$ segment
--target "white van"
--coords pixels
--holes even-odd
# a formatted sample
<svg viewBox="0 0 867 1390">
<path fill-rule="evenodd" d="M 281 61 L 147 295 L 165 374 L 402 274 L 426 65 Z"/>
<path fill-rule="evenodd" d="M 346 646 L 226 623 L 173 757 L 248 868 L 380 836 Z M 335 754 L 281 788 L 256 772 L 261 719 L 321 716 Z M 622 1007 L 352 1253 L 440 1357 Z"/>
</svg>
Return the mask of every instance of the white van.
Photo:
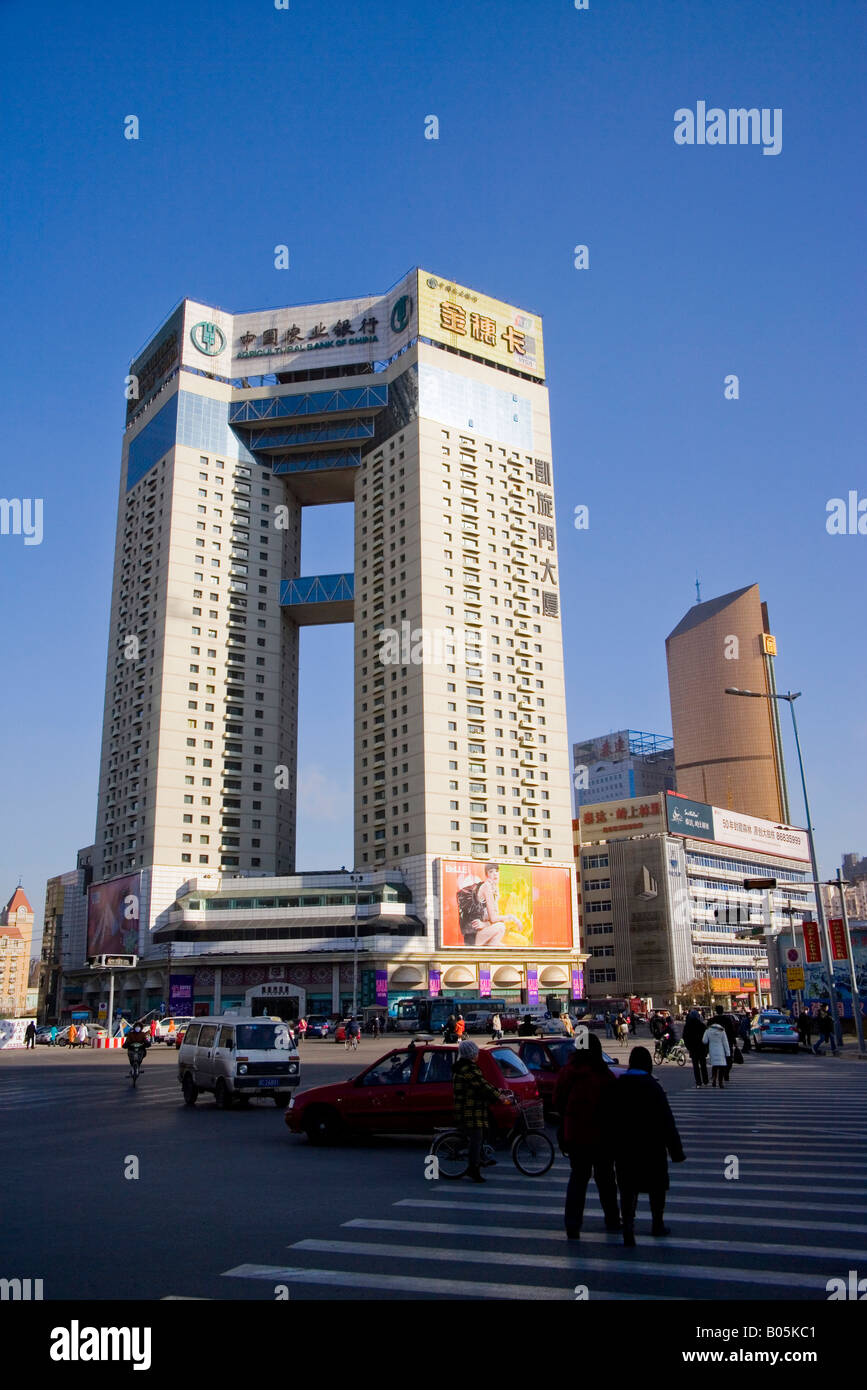
<svg viewBox="0 0 867 1390">
<path fill-rule="evenodd" d="M 217 1108 L 229 1109 L 235 1099 L 246 1106 L 253 1095 L 270 1095 L 277 1107 L 284 1110 L 300 1080 L 300 1058 L 287 1025 L 278 1019 L 228 1012 L 221 1015 L 194 1019 L 188 1026 L 178 1053 L 178 1078 L 186 1104 L 193 1106 L 202 1090 L 214 1092 Z"/>
</svg>

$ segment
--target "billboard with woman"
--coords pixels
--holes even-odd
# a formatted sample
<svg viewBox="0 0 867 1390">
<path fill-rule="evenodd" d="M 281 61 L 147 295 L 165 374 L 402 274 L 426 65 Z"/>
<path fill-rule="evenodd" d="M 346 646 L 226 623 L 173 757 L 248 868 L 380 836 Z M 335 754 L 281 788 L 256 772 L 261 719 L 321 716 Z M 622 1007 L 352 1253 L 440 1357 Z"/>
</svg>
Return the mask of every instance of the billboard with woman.
<svg viewBox="0 0 867 1390">
<path fill-rule="evenodd" d="M 564 867 L 488 863 L 444 858 L 442 862 L 441 890 L 442 898 L 442 945 L 476 948 L 502 947 L 514 949 L 545 948 L 572 948 L 573 941 L 571 873 Z"/>
</svg>

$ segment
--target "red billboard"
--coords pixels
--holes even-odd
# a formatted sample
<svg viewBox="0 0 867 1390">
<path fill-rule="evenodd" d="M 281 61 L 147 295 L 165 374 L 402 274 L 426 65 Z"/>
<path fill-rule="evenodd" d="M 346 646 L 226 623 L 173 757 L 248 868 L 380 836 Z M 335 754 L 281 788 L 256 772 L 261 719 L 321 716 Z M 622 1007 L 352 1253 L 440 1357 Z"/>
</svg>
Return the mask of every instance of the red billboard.
<svg viewBox="0 0 867 1390">
<path fill-rule="evenodd" d="M 805 959 L 807 963 L 818 963 L 822 960 L 818 924 L 811 921 L 804 921 L 802 925 L 805 947 Z"/>
<path fill-rule="evenodd" d="M 442 945 L 475 948 L 502 947 L 514 949 L 547 948 L 572 948 L 573 942 L 571 877 L 569 868 L 488 863 L 463 860 L 442 860 Z"/>
<path fill-rule="evenodd" d="M 87 936 L 87 957 L 105 954 L 129 955 L 138 953 L 139 942 L 140 894 L 140 874 L 136 873 L 89 887 L 88 899 Z"/>
<path fill-rule="evenodd" d="M 828 924 L 831 944 L 832 956 L 833 960 L 848 960 L 848 954 L 846 938 L 843 919 L 829 919 Z"/>
</svg>

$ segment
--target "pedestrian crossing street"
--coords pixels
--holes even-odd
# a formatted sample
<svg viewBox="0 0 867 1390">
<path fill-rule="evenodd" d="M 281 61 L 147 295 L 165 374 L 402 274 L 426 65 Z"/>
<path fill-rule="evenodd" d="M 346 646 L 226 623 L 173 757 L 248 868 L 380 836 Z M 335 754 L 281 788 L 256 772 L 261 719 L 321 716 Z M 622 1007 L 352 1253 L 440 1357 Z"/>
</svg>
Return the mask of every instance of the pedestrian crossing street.
<svg viewBox="0 0 867 1390">
<path fill-rule="evenodd" d="M 388 1212 L 362 1210 L 327 1239 L 298 1239 L 288 1246 L 285 1264 L 244 1263 L 222 1272 L 228 1280 L 261 1281 L 269 1298 L 275 1285 L 288 1285 L 291 1299 L 465 1298 L 562 1301 L 580 1298 L 615 1300 L 774 1299 L 826 1300 L 828 1280 L 855 1270 L 867 1275 L 867 1064 L 855 1061 L 750 1059 L 724 1092 L 680 1088 L 668 1090 L 688 1162 L 670 1167 L 671 1185 L 666 1210 L 669 1237 L 652 1239 L 646 1196 L 639 1201 L 635 1249 L 625 1250 L 620 1237 L 605 1232 L 595 1187 L 591 1182 L 580 1242 L 566 1242 L 562 1207 L 570 1168 L 561 1156 L 544 1178 L 524 1178 L 504 1153 L 487 1173 L 485 1185 L 424 1179 L 422 1156 L 413 1154 L 414 1170 Z M 356 1150 L 359 1173 L 377 1158 L 371 1150 Z"/>
</svg>

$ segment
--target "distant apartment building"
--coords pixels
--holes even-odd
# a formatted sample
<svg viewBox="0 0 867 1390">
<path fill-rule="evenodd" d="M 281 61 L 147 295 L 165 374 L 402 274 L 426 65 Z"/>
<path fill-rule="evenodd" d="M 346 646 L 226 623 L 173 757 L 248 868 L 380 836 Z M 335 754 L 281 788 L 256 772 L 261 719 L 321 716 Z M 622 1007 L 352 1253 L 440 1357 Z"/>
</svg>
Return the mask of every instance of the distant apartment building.
<svg viewBox="0 0 867 1390">
<path fill-rule="evenodd" d="M 576 811 L 586 804 L 632 797 L 641 797 L 675 789 L 673 740 L 667 736 L 626 729 L 573 744 L 573 778 Z"/>
<path fill-rule="evenodd" d="M 778 822 L 785 818 L 786 797 L 782 774 L 777 701 L 769 699 L 743 699 L 724 693 L 729 686 L 768 695 L 772 690 L 775 641 L 769 629 L 766 605 L 761 601 L 758 586 L 754 584 L 708 601 L 693 605 L 666 640 L 677 790 L 690 798 Z"/>
<path fill-rule="evenodd" d="M 643 801 L 636 799 L 585 806 L 574 824 L 584 950 L 590 954 L 584 972 L 589 997 L 617 994 L 651 996 L 657 1005 L 672 1005 L 697 990 L 724 1003 L 740 997 L 767 1000 L 770 982 L 763 939 L 739 940 L 739 936 L 765 921 L 765 895 L 743 889 L 743 878 L 777 878 L 773 901 L 774 927 L 789 923 L 788 907 L 809 917 L 814 900 L 806 832 L 666 793 Z"/>
</svg>

